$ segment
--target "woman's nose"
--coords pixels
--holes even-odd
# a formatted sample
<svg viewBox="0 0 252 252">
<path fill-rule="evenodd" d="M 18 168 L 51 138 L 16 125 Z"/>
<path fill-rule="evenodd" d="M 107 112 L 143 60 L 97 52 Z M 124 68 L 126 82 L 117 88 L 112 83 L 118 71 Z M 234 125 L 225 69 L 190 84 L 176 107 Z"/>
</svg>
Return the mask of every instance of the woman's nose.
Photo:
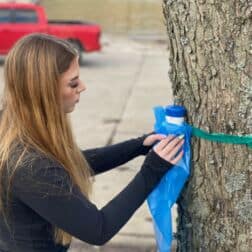
<svg viewBox="0 0 252 252">
<path fill-rule="evenodd" d="M 85 86 L 84 82 L 80 81 L 80 84 L 78 90 L 79 93 L 84 92 L 82 91 L 86 90 L 86 84 Z"/>
</svg>

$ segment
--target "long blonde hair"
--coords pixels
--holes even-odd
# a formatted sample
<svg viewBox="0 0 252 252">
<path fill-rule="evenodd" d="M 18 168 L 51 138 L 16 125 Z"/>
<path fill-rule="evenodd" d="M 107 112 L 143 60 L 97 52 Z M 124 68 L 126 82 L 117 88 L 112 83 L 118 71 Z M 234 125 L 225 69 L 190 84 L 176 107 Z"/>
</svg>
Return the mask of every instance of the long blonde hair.
<svg viewBox="0 0 252 252">
<path fill-rule="evenodd" d="M 84 157 L 75 142 L 69 120 L 63 110 L 60 97 L 60 88 L 59 81 L 61 74 L 65 72 L 69 67 L 72 61 L 78 56 L 76 50 L 67 42 L 52 36 L 41 34 L 34 34 L 24 37 L 16 43 L 7 56 L 4 68 L 5 86 L 3 98 L 3 112 L 0 124 L 0 181 L 2 181 L 3 175 L 3 169 L 11 158 L 11 153 L 18 143 L 22 144 L 38 151 L 44 155 L 53 159 L 61 164 L 84 195 L 88 197 L 91 190 L 90 169 Z M 72 236 L 55 226 L 55 242 L 65 245 L 70 243 Z M 7 190 L 0 184 L 0 210 L 3 211 L 3 192 Z M 18 166 L 18 163 L 22 161 L 24 151 L 20 155 L 15 165 L 15 168 L 8 182 L 10 182 Z"/>
</svg>

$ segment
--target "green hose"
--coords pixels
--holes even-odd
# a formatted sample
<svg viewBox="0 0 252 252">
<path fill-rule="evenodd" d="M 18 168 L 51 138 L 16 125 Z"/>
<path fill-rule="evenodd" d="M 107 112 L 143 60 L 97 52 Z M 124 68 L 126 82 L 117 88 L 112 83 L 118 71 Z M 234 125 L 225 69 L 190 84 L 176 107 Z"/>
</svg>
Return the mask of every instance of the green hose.
<svg viewBox="0 0 252 252">
<path fill-rule="evenodd" d="M 223 134 L 221 133 L 208 133 L 198 128 L 192 127 L 192 135 L 200 138 L 205 139 L 209 141 L 213 141 L 225 143 L 236 144 L 244 144 L 248 146 L 250 148 L 252 148 L 252 135 L 239 136 Z"/>
</svg>

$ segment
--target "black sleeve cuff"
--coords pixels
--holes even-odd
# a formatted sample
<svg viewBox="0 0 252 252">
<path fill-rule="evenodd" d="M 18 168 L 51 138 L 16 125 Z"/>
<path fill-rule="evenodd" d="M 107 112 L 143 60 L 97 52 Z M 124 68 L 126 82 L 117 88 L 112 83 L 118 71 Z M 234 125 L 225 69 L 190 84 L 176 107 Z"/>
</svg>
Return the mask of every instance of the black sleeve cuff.
<svg viewBox="0 0 252 252">
<path fill-rule="evenodd" d="M 143 143 L 146 138 L 150 135 L 155 134 L 155 132 L 151 132 L 147 134 L 145 134 L 142 136 L 138 138 L 138 139 L 141 144 L 139 148 L 139 155 L 147 155 L 152 148 L 156 143 L 155 143 L 152 145 L 148 146 L 144 146 Z"/>
<path fill-rule="evenodd" d="M 140 172 L 143 176 L 145 180 L 146 188 L 147 192 L 150 193 L 155 187 L 166 173 L 169 169 L 170 170 L 173 166 L 174 165 L 162 158 L 152 150 L 153 151 L 150 151 L 145 160 L 145 161 L 142 166 Z"/>
</svg>

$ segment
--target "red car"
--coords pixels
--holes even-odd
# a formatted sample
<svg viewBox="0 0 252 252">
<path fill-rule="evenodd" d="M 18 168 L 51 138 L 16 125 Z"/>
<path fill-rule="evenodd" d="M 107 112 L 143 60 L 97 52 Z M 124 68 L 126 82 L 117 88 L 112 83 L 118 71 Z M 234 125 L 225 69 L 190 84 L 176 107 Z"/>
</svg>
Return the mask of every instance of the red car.
<svg viewBox="0 0 252 252">
<path fill-rule="evenodd" d="M 23 36 L 32 33 L 45 33 L 65 39 L 73 43 L 79 51 L 82 58 L 82 52 L 90 52 L 97 51 L 101 49 L 100 41 L 101 29 L 98 25 L 86 22 L 74 21 L 58 21 L 54 20 L 50 21 L 48 20 L 44 9 L 42 6 L 30 3 L 0 3 L 0 54 L 4 55 L 8 53 L 8 52 L 15 42 Z M 80 62 L 83 61 L 81 57 Z"/>
</svg>

